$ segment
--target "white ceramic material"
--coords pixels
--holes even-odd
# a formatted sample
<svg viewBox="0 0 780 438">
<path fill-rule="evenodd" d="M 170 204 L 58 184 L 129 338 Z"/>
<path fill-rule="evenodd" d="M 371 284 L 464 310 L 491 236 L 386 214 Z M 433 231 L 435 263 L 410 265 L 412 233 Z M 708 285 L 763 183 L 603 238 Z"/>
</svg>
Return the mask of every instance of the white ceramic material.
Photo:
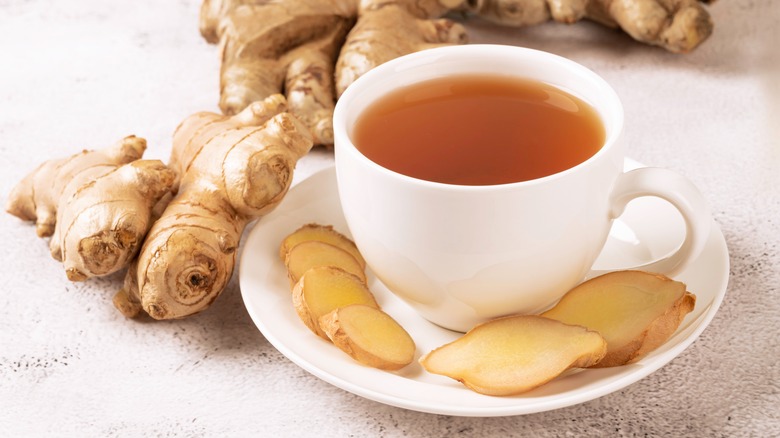
<svg viewBox="0 0 780 438">
<path fill-rule="evenodd" d="M 347 233 L 346 224 L 339 203 L 334 169 L 328 168 L 314 175 L 292 188 L 281 205 L 273 212 L 259 221 L 249 233 L 242 247 L 239 276 L 241 294 L 249 314 L 266 339 L 291 361 L 316 376 L 340 388 L 375 401 L 412 410 L 449 415 L 474 416 L 499 416 L 525 414 L 560 408 L 588 401 L 621 389 L 645 377 L 669 362 L 694 341 L 711 321 L 725 295 L 729 270 L 728 255 L 724 239 L 717 225 L 713 226 L 702 253 L 677 276 L 697 297 L 695 308 L 666 343 L 635 364 L 615 368 L 580 370 L 568 373 L 533 391 L 513 397 L 491 397 L 472 392 L 454 380 L 425 372 L 416 361 L 422 354 L 457 338 L 459 334 L 430 323 L 392 293 L 368 270 L 369 285 L 383 309 L 403 325 L 417 343 L 415 362 L 398 372 L 388 372 L 363 366 L 309 330 L 300 320 L 293 307 L 286 271 L 278 256 L 278 246 L 286 235 L 306 223 L 332 224 L 337 230 Z M 685 233 L 684 224 L 669 204 L 655 198 L 643 198 L 631 203 L 613 228 L 604 251 L 595 266 L 605 269 L 627 263 L 639 264 L 672 251 Z"/>
<path fill-rule="evenodd" d="M 427 50 L 397 58 L 370 71 L 350 86 L 337 102 L 334 116 L 335 158 L 339 194 L 348 226 L 369 266 L 386 286 L 429 320 L 449 329 L 464 331 L 485 320 L 510 313 L 537 313 L 555 303 L 564 293 L 587 276 L 606 241 L 613 219 L 620 215 L 628 201 L 648 194 L 668 200 L 682 213 L 688 229 L 678 250 L 643 269 L 674 275 L 701 252 L 712 221 L 705 203 L 696 188 L 683 177 L 665 169 L 643 169 L 623 174 L 624 148 L 620 141 L 624 113 L 617 95 L 603 79 L 578 63 L 544 52 L 511 46 L 489 45 L 466 45 Z M 408 177 L 377 165 L 359 152 L 350 140 L 351 131 L 363 109 L 385 93 L 416 82 L 461 73 L 486 73 L 524 77 L 551 83 L 590 103 L 598 112 L 606 129 L 606 144 L 591 158 L 567 171 L 531 181 L 491 186 L 459 186 L 430 182 Z"/>
</svg>

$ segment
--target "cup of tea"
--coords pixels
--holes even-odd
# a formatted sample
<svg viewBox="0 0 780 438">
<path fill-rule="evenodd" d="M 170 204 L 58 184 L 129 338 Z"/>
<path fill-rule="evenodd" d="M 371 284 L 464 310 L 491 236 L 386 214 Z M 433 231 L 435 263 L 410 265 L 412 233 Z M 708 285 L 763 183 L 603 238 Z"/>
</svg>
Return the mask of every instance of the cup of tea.
<svg viewBox="0 0 780 438">
<path fill-rule="evenodd" d="M 592 266 L 605 245 L 612 224 L 630 200 L 644 195 L 666 199 L 681 213 L 686 225 L 686 235 L 675 253 L 638 268 L 674 276 L 702 251 L 712 220 L 703 197 L 689 180 L 665 168 L 642 168 L 624 172 L 625 149 L 621 139 L 624 113 L 616 92 L 597 74 L 573 61 L 545 52 L 512 46 L 492 45 L 465 45 L 430 49 L 400 57 L 374 68 L 352 84 L 338 100 L 334 114 L 335 160 L 339 198 L 350 232 L 376 278 L 429 321 L 452 330 L 466 331 L 476 324 L 502 315 L 542 312 L 590 274 Z"/>
</svg>

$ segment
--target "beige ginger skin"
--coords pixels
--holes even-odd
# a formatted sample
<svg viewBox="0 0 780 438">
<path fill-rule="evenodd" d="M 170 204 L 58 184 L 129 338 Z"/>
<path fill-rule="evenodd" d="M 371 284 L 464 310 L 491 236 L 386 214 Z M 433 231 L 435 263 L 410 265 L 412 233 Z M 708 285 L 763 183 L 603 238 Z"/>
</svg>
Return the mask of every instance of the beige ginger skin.
<svg viewBox="0 0 780 438">
<path fill-rule="evenodd" d="M 467 2 L 465 9 L 489 21 L 510 26 L 526 26 L 553 20 L 564 23 L 573 23 L 584 18 L 594 21 L 609 27 L 620 28 L 636 40 L 646 44 L 659 46 L 673 53 L 684 53 L 693 50 L 710 36 L 713 30 L 713 24 L 709 13 L 701 3 L 710 3 L 711 0 L 506 0 L 484 0 Z"/>
<path fill-rule="evenodd" d="M 204 310 L 219 296 L 232 275 L 241 233 L 250 221 L 268 213 L 280 203 L 289 188 L 297 160 L 310 150 L 312 142 L 308 129 L 286 110 L 285 98 L 277 94 L 252 104 L 236 115 L 228 116 L 205 112 L 194 114 L 183 121 L 174 134 L 170 166 L 180 176 L 175 185 L 176 194 L 152 227 L 135 263 L 131 265 L 123 287 L 114 297 L 114 304 L 125 316 L 134 317 L 142 310 L 155 319 L 181 318 Z"/>
<path fill-rule="evenodd" d="M 318 0 L 304 0 L 293 2 L 242 1 L 213 1 L 205 0 L 201 10 L 201 32 L 210 42 L 219 42 L 222 61 L 220 77 L 220 108 L 224 114 L 235 114 L 251 103 L 271 95 L 284 92 L 287 98 L 289 110 L 308 126 L 316 144 L 332 144 L 333 138 L 331 119 L 335 102 L 333 96 L 333 76 L 334 64 L 341 44 L 355 19 L 354 5 L 350 2 L 336 3 Z"/>
</svg>

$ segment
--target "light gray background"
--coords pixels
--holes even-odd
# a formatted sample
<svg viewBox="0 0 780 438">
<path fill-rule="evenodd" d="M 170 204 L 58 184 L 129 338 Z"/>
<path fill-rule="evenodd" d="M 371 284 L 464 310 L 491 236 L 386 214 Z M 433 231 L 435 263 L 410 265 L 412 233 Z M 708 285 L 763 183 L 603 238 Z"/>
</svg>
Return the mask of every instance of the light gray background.
<svg viewBox="0 0 780 438">
<path fill-rule="evenodd" d="M 771 0 L 719 1 L 710 8 L 716 24 L 715 35 L 693 54 L 676 55 L 635 43 L 621 33 L 588 23 L 507 30 L 471 21 L 472 41 L 515 44 L 551 51 L 581 62 L 606 78 L 622 97 L 626 112 L 625 136 L 631 157 L 645 164 L 672 168 L 693 180 L 704 193 L 726 238 L 732 258 L 731 280 L 722 308 L 700 338 L 667 366 L 628 388 L 584 404 L 540 414 L 499 418 L 457 418 L 409 411 L 369 401 L 320 381 L 283 357 L 259 333 L 244 310 L 236 280 L 206 313 L 181 321 L 154 323 L 127 321 L 112 307 L 111 298 L 122 281 L 119 275 L 82 283 L 68 283 L 59 264 L 50 258 L 46 242 L 35 237 L 34 228 L 5 213 L 0 214 L 0 272 L 4 281 L 0 291 L 0 430 L 9 436 L 242 436 L 254 433 L 269 436 L 721 436 L 780 436 L 780 288 L 780 32 L 780 6 Z M 219 68 L 217 48 L 204 42 L 197 30 L 198 1 L 0 1 L 0 191 L 3 203 L 13 185 L 42 160 L 104 146 L 132 133 L 149 139 L 147 158 L 168 159 L 172 129 L 191 112 L 217 109 Z M 333 162 L 331 154 L 319 149 L 301 160 L 296 181 Z"/>
</svg>

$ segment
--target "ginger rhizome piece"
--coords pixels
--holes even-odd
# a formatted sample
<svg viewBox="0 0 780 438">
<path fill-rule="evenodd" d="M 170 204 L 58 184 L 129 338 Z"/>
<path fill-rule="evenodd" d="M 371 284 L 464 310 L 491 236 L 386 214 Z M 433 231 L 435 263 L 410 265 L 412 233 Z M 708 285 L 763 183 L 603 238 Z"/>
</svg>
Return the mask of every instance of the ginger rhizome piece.
<svg viewBox="0 0 780 438">
<path fill-rule="evenodd" d="M 578 367 L 582 368 L 594 365 L 607 353 L 607 343 L 600 334 L 580 326 L 571 325 L 538 316 L 522 315 L 496 319 L 476 326 L 460 338 L 428 353 L 418 361 L 429 372 L 446 376 L 459 381 L 472 390 L 483 394 L 501 396 L 518 394 L 535 388 L 555 378 L 568 369 Z"/>
<path fill-rule="evenodd" d="M 396 10 L 366 19 L 366 23 L 351 34 L 350 65 L 342 64 L 343 77 L 353 77 L 352 71 L 363 72 L 398 55 L 433 46 L 429 43 L 449 41 L 454 38 L 441 32 L 452 25 L 418 23 L 413 20 L 429 13 L 443 14 L 448 8 L 440 6 L 438 0 L 371 1 L 345 0 L 306 0 L 284 1 L 252 0 L 204 0 L 201 8 L 200 32 L 209 42 L 219 42 L 221 48 L 220 107 L 225 114 L 234 114 L 252 102 L 275 93 L 284 93 L 287 97 L 291 111 L 311 129 L 315 145 L 333 145 L 332 116 L 337 94 L 334 79 L 335 64 L 348 33 L 364 10 L 373 11 L 387 6 Z M 363 53 L 362 38 L 370 38 L 376 44 Z M 462 3 L 442 0 L 440 4 Z"/>
<path fill-rule="evenodd" d="M 334 72 L 337 96 L 341 96 L 348 86 L 372 68 L 398 57 L 425 49 L 448 45 L 465 44 L 468 40 L 465 27 L 447 18 L 438 18 L 452 8 L 467 2 L 456 0 L 399 0 L 393 1 L 369 0 L 360 2 L 357 22 L 348 35 L 340 53 Z"/>
<path fill-rule="evenodd" d="M 67 277 L 72 281 L 82 281 L 94 276 L 108 275 L 125 267 L 136 254 L 151 224 L 152 208 L 171 188 L 174 181 L 174 173 L 158 160 L 140 160 L 146 148 L 146 141 L 140 137 L 128 136 L 110 147 L 102 150 L 84 151 L 67 158 L 47 161 L 23 179 L 10 193 L 6 207 L 8 212 L 24 220 L 35 222 L 37 234 L 41 237 L 51 237 L 50 248 L 53 257 L 63 262 Z"/>
<path fill-rule="evenodd" d="M 551 309 L 543 313 L 542 316 L 564 322 L 583 326 L 600 333 L 607 341 L 608 351 L 604 358 L 595 367 L 610 367 L 635 362 L 665 343 L 677 329 L 684 318 L 695 307 L 695 296 L 686 290 L 686 285 L 661 275 L 638 271 L 616 271 L 588 280 L 570 291 Z"/>
<path fill-rule="evenodd" d="M 387 370 L 398 370 L 413 362 L 416 346 L 413 340 L 406 330 L 390 316 L 378 308 L 362 304 L 354 304 L 337 308 L 320 318 L 319 325 L 330 340 L 338 347 L 354 359 L 359 362 L 372 367 Z"/>
<path fill-rule="evenodd" d="M 322 316 L 336 309 L 352 304 L 362 304 L 377 308 L 379 307 L 374 296 L 371 292 L 363 279 L 334 266 L 319 266 L 307 270 L 294 287 L 292 293 L 293 304 L 299 317 L 311 331 L 325 339 L 329 338 L 320 327 L 319 321 Z"/>
<path fill-rule="evenodd" d="M 524 26 L 542 23 L 551 19 L 563 23 L 573 23 L 581 19 L 586 18 L 609 27 L 620 28 L 636 40 L 643 43 L 662 47 L 670 52 L 683 53 L 693 50 L 710 36 L 713 30 L 712 20 L 708 12 L 701 3 L 710 3 L 709 0 L 506 0 L 482 0 L 468 2 L 462 9 L 489 21 L 510 26 Z"/>
<path fill-rule="evenodd" d="M 254 101 L 262 99 L 272 94 L 282 93 L 286 95 L 290 111 L 298 117 L 311 130 L 315 144 L 333 144 L 332 116 L 335 105 L 333 79 L 335 61 L 345 36 L 355 20 L 355 2 L 339 2 L 316 0 L 297 0 L 292 2 L 205 0 L 201 10 L 201 33 L 210 41 L 219 43 L 221 47 L 220 108 L 226 114 L 235 114 Z"/>
<path fill-rule="evenodd" d="M 285 98 L 280 95 L 274 95 L 254 103 L 232 117 L 206 112 L 194 114 L 183 121 L 174 134 L 170 165 L 178 174 L 176 194 L 151 228 L 135 263 L 130 267 L 123 289 L 115 296 L 114 303 L 125 316 L 134 316 L 142 309 L 155 319 L 181 318 L 204 310 L 218 297 L 231 277 L 235 264 L 237 247 L 244 228 L 250 221 L 268 213 L 280 203 L 289 188 L 297 161 L 312 148 L 311 136 L 307 128 L 286 110 Z"/>
<path fill-rule="evenodd" d="M 339 232 L 329 225 L 323 225 L 313 223 L 303 225 L 285 238 L 280 246 L 280 257 L 283 262 L 286 258 L 288 253 L 294 246 L 305 241 L 320 241 L 340 248 L 350 253 L 358 262 L 363 269 L 365 269 L 366 263 L 354 242 Z"/>
</svg>

